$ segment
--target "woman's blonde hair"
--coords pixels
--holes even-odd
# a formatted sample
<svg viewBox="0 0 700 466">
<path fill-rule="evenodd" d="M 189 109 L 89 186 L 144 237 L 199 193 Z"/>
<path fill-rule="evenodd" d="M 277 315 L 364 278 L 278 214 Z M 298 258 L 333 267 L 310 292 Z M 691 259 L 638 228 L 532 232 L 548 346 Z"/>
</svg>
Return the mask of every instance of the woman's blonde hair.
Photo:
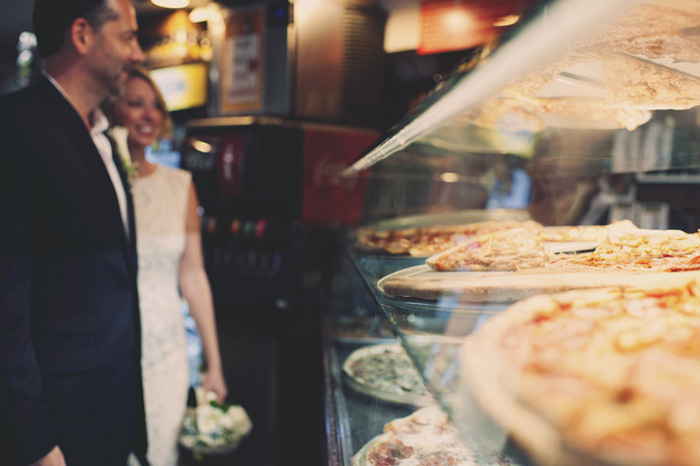
<svg viewBox="0 0 700 466">
<path fill-rule="evenodd" d="M 128 79 L 138 78 L 147 82 L 153 90 L 156 96 L 156 100 L 163 117 L 162 123 L 158 133 L 158 139 L 162 139 L 170 135 L 173 129 L 173 123 L 164 98 L 158 86 L 151 76 L 147 68 L 140 65 L 134 65 L 130 71 Z M 112 100 L 105 106 L 104 111 L 111 124 L 115 124 L 115 100 Z"/>
</svg>

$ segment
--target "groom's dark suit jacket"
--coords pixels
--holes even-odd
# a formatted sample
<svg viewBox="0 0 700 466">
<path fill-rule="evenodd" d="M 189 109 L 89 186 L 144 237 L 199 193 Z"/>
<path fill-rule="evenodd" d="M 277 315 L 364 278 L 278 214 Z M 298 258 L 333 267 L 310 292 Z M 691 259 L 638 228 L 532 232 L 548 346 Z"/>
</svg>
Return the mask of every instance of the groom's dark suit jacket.
<svg viewBox="0 0 700 466">
<path fill-rule="evenodd" d="M 124 464 L 130 448 L 145 449 L 145 431 L 141 393 L 139 312 L 136 279 L 137 269 L 133 209 L 126 184 L 131 231 L 127 238 L 112 182 L 85 125 L 73 107 L 48 80 L 42 76 L 36 84 L 0 99 L 0 444 L 3 461 L 10 451 L 21 465 L 38 459 L 58 443 L 71 466 Z"/>
</svg>

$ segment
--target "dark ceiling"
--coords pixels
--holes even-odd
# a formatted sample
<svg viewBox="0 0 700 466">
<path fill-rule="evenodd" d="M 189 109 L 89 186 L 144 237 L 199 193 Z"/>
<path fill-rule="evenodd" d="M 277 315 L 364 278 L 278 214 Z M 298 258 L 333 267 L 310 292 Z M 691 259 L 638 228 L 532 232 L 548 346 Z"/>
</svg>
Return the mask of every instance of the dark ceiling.
<svg viewBox="0 0 700 466">
<path fill-rule="evenodd" d="M 22 31 L 31 29 L 31 14 L 33 1 L 29 0 L 0 0 L 0 32 L 3 35 L 17 35 Z"/>
</svg>

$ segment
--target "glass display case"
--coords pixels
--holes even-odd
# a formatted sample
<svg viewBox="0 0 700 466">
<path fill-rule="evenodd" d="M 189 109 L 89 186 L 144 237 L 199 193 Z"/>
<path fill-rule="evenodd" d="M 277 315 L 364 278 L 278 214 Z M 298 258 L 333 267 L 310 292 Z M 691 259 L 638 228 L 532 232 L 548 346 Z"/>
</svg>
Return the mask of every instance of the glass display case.
<svg viewBox="0 0 700 466">
<path fill-rule="evenodd" d="M 650 427 L 653 418 L 627 412 L 634 389 L 619 389 L 605 420 L 597 419 L 596 432 L 633 425 L 645 433 L 622 447 L 620 437 L 592 443 L 571 441 L 566 427 L 540 403 L 571 413 L 575 408 L 542 391 L 543 400 L 513 407 L 512 399 L 520 399 L 519 382 L 504 389 L 495 385 L 492 391 L 505 399 L 501 409 L 485 409 L 473 386 L 482 394 L 492 388 L 465 376 L 465 358 L 479 360 L 479 366 L 501 366 L 491 353 L 468 353 L 479 345 L 464 346 L 484 330 L 494 335 L 516 305 L 567 291 L 584 293 L 611 286 L 618 290 L 649 290 L 669 277 L 697 280 L 694 262 L 699 221 L 695 206 L 700 160 L 700 2 L 695 0 L 653 1 L 537 1 L 523 11 L 518 26 L 463 64 L 424 101 L 346 169 L 344 175 L 367 179 L 363 226 L 349 231 L 340 245 L 328 312 L 323 316 L 328 464 L 641 464 L 693 464 L 693 454 L 672 445 L 680 421 L 657 409 L 654 419 L 666 419 L 662 434 L 638 427 L 642 416 Z M 580 261 L 595 257 L 603 263 L 601 250 L 620 252 L 622 267 L 593 269 Z M 659 254 L 661 237 L 675 244 L 693 244 L 686 251 Z M 687 261 L 682 268 L 656 269 L 658 261 Z M 416 417 L 426 407 L 438 409 L 446 418 Z M 664 446 L 643 458 L 641 445 Z M 530 374 L 517 370 L 507 375 L 527 381 Z M 574 346 L 578 334 L 557 336 Z M 574 269 L 551 267 L 551 263 L 578 264 Z M 694 404 L 700 385 L 689 385 Z M 700 357 L 695 351 L 684 355 L 695 363 Z M 369 442 L 380 437 L 386 441 L 381 447 Z M 644 236 L 643 244 L 622 242 Z M 450 441 L 437 434 L 450 430 Z M 581 391 L 581 406 L 590 401 Z M 673 187 L 673 197 L 662 194 Z"/>
</svg>

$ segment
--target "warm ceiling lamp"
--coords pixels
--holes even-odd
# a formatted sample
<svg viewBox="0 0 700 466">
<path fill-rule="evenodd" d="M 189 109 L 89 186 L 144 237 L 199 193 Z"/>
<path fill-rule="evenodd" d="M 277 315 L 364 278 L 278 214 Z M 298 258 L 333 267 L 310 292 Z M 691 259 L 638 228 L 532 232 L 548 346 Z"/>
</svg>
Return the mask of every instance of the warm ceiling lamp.
<svg viewBox="0 0 700 466">
<path fill-rule="evenodd" d="M 187 7 L 190 3 L 189 0 L 150 0 L 153 4 L 161 7 L 174 9 Z"/>
<path fill-rule="evenodd" d="M 189 14 L 189 22 L 194 23 L 204 22 L 213 17 L 213 15 L 215 8 L 211 3 L 209 5 L 197 7 L 192 10 Z"/>
</svg>

